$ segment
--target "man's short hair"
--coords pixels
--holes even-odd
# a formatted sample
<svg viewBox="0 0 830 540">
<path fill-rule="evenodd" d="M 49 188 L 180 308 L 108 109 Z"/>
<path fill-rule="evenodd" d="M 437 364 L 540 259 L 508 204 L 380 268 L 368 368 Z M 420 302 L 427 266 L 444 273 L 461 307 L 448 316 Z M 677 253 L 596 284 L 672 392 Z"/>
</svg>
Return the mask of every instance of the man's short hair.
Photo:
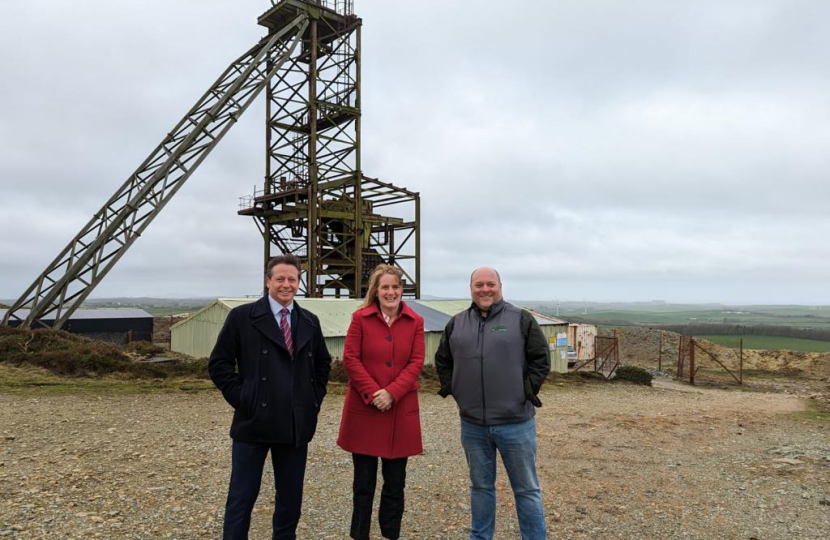
<svg viewBox="0 0 830 540">
<path fill-rule="evenodd" d="M 271 278 L 274 266 L 281 264 L 291 265 L 297 268 L 298 272 L 302 271 L 300 258 L 295 255 L 291 254 L 284 254 L 271 258 L 268 263 L 266 269 L 266 277 Z"/>
<path fill-rule="evenodd" d="M 471 274 L 470 279 L 470 283 L 472 286 L 474 274 L 478 271 L 484 268 L 486 268 L 490 269 L 494 271 L 497 277 L 499 283 L 501 283 L 501 280 L 500 275 L 496 269 L 488 267 L 479 267 L 474 270 Z"/>
</svg>

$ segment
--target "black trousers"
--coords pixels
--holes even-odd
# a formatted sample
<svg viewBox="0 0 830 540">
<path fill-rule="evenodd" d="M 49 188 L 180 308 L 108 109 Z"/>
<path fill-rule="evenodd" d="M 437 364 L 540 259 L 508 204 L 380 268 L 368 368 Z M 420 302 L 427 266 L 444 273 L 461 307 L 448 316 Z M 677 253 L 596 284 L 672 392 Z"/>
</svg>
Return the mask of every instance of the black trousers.
<svg viewBox="0 0 830 540">
<path fill-rule="evenodd" d="M 404 494 L 407 458 L 390 459 L 380 458 L 382 462 L 383 485 L 381 493 L 378 519 L 382 535 L 386 538 L 394 540 L 399 538 L 404 505 Z M 377 478 L 378 457 L 359 454 L 352 454 L 354 466 L 353 499 L 353 510 L 350 535 L 354 540 L 368 540 L 371 522 L 371 516 Z"/>
<path fill-rule="evenodd" d="M 275 478 L 275 508 L 272 520 L 273 526 L 272 540 L 296 540 L 296 529 L 301 513 L 304 474 L 306 469 L 307 445 L 297 448 L 290 444 L 251 443 L 234 441 L 232 448 L 232 469 L 224 520 L 223 540 L 247 540 L 252 510 L 259 494 L 265 460 L 270 450 Z"/>
</svg>

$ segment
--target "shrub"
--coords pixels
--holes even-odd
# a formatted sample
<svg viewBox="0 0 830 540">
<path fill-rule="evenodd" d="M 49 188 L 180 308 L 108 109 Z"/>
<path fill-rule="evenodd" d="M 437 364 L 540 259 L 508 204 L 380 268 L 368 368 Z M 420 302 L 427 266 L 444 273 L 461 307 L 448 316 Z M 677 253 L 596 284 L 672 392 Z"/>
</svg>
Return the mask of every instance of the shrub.
<svg viewBox="0 0 830 540">
<path fill-rule="evenodd" d="M 329 380 L 331 382 L 343 383 L 344 384 L 348 382 L 348 377 L 341 361 L 333 360 L 331 366 L 331 370 Z"/>
<path fill-rule="evenodd" d="M 592 371 L 579 370 L 579 371 L 574 372 L 579 378 L 604 382 L 606 379 L 603 374 Z"/>
<path fill-rule="evenodd" d="M 150 357 L 167 352 L 164 348 L 148 341 L 133 341 L 125 346 L 124 349 L 127 353 L 132 353 L 142 357 Z"/>
<path fill-rule="evenodd" d="M 0 326 L 0 362 L 18 366 L 25 364 L 40 367 L 60 376 L 85 377 L 112 374 L 123 374 L 129 377 L 144 378 L 165 378 L 176 376 L 207 378 L 207 359 L 180 361 L 167 364 L 157 364 L 135 361 L 118 346 L 57 330 L 45 329 L 29 330 Z"/>
<path fill-rule="evenodd" d="M 418 382 L 422 389 L 429 392 L 434 392 L 440 389 L 440 380 L 434 363 L 429 365 L 424 365 L 420 374 Z"/>
<path fill-rule="evenodd" d="M 92 340 L 66 332 L 48 329 L 26 330 L 16 328 L 0 327 L 0 361 L 15 365 L 27 364 L 42 367 L 58 375 L 84 376 L 93 373 L 104 373 L 114 371 L 119 364 L 127 363 L 129 359 L 117 346 Z"/>
<path fill-rule="evenodd" d="M 159 366 L 168 376 L 185 377 L 192 377 L 202 379 L 209 379 L 208 366 L 208 358 L 201 358 L 190 360 L 180 360 L 170 363 L 163 364 Z"/>
<path fill-rule="evenodd" d="M 653 377 L 648 371 L 642 368 L 634 366 L 619 366 L 612 381 L 624 381 L 642 385 L 651 386 Z"/>
</svg>

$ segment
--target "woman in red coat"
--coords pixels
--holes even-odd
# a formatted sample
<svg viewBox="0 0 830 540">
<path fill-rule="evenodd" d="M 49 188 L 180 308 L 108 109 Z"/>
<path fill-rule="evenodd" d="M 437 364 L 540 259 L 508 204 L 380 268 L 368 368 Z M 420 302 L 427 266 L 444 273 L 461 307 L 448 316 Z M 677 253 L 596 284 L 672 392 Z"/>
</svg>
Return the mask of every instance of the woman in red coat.
<svg viewBox="0 0 830 540">
<path fill-rule="evenodd" d="M 354 314 L 346 337 L 343 364 L 349 380 L 337 443 L 341 448 L 352 453 L 354 466 L 353 511 L 350 536 L 356 540 L 368 540 L 379 457 L 382 463 L 383 486 L 380 499 L 379 522 L 382 535 L 390 540 L 399 538 L 403 510 L 407 457 L 422 453 L 417 380 L 424 362 L 424 320 L 402 301 L 402 272 L 399 268 L 381 264 L 372 272 L 364 304 Z"/>
</svg>

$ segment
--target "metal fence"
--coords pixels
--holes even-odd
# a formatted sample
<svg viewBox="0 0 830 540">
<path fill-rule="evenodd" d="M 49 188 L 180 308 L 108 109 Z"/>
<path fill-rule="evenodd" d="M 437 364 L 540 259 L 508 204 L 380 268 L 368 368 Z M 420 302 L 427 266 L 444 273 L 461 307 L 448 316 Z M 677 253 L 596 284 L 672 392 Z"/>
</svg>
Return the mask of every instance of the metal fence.
<svg viewBox="0 0 830 540">
<path fill-rule="evenodd" d="M 573 369 L 574 372 L 585 367 L 593 368 L 593 371 L 602 375 L 607 379 L 612 378 L 616 370 L 620 366 L 619 355 L 619 342 L 617 337 L 597 336 L 595 343 L 595 353 L 594 357 L 577 364 Z"/>
<path fill-rule="evenodd" d="M 743 339 L 741 342 L 737 360 L 737 371 L 726 366 L 727 360 L 707 349 L 691 336 L 681 336 L 678 351 L 677 367 L 675 376 L 677 380 L 687 381 L 694 386 L 703 360 L 711 361 L 731 376 L 738 385 L 742 385 L 743 363 Z"/>
</svg>

